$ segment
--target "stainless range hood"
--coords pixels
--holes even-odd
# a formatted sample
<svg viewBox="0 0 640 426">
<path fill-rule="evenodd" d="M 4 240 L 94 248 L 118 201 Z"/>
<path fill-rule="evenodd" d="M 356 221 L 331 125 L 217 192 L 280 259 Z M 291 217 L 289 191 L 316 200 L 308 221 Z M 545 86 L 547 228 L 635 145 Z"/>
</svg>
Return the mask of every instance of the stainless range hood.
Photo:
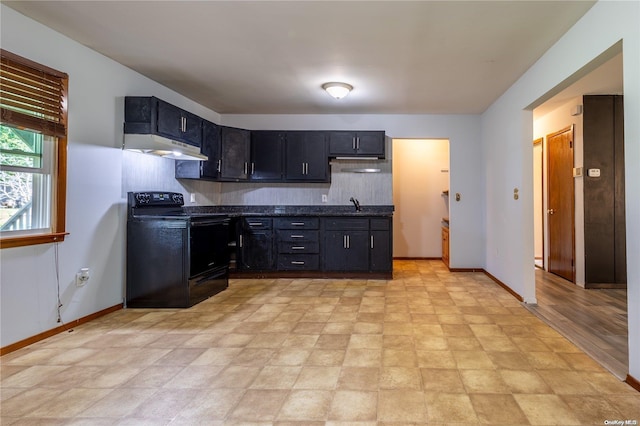
<svg viewBox="0 0 640 426">
<path fill-rule="evenodd" d="M 124 134 L 123 149 L 155 155 L 170 159 L 179 160 L 205 161 L 209 158 L 201 153 L 198 147 L 153 134 L 132 134 L 128 133 Z"/>
</svg>

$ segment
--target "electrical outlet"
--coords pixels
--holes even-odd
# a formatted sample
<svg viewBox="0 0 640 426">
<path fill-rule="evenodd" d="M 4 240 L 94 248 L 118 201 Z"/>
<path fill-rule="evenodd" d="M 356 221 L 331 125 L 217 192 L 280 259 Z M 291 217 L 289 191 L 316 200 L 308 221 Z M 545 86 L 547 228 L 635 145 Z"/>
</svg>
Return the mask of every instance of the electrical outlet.
<svg viewBox="0 0 640 426">
<path fill-rule="evenodd" d="M 77 287 L 81 287 L 85 285 L 89 280 L 90 276 L 90 272 L 89 268 L 81 268 L 79 272 L 77 272 L 76 277 L 76 285 Z"/>
<path fill-rule="evenodd" d="M 327 194 L 322 194 L 322 202 L 324 203 L 328 202 L 328 199 Z"/>
<path fill-rule="evenodd" d="M 190 193 L 190 201 L 191 203 L 195 203 L 196 201 L 196 194 L 194 193 Z"/>
</svg>

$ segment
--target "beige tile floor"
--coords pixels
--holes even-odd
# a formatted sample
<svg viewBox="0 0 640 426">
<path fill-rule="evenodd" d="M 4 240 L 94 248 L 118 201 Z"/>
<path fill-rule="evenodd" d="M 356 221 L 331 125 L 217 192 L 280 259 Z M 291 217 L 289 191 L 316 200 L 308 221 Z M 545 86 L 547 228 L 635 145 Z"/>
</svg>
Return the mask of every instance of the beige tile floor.
<svg viewBox="0 0 640 426">
<path fill-rule="evenodd" d="M 540 425 L 605 424 L 605 420 L 640 420 L 640 394 L 610 374 L 564 338 L 522 307 L 519 302 L 481 273 L 449 273 L 440 261 L 396 261 L 392 281 L 296 279 L 232 280 L 228 290 L 187 310 L 122 310 L 1 357 L 1 425 L 356 425 L 477 424 Z"/>
</svg>

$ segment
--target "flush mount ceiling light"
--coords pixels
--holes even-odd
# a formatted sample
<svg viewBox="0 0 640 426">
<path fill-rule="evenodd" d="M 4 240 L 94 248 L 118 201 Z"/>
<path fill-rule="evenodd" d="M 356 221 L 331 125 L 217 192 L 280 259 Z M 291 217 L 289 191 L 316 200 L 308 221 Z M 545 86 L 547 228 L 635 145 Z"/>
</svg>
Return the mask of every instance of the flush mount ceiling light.
<svg viewBox="0 0 640 426">
<path fill-rule="evenodd" d="M 349 94 L 349 93 L 354 87 L 346 83 L 334 82 L 330 82 L 322 85 L 322 88 L 327 91 L 330 95 L 336 99 L 340 99 L 344 97 Z"/>
</svg>

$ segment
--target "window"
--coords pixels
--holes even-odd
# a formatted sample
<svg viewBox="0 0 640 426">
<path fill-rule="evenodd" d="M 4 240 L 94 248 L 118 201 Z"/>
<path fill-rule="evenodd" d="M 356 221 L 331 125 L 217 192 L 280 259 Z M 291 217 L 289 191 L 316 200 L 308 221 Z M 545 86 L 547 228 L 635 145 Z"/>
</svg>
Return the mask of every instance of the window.
<svg viewBox="0 0 640 426">
<path fill-rule="evenodd" d="M 0 49 L 1 56 L 0 79 L 0 243 L 3 248 L 62 241 L 65 234 L 66 148 L 67 96 L 68 76 L 62 73 Z"/>
</svg>

